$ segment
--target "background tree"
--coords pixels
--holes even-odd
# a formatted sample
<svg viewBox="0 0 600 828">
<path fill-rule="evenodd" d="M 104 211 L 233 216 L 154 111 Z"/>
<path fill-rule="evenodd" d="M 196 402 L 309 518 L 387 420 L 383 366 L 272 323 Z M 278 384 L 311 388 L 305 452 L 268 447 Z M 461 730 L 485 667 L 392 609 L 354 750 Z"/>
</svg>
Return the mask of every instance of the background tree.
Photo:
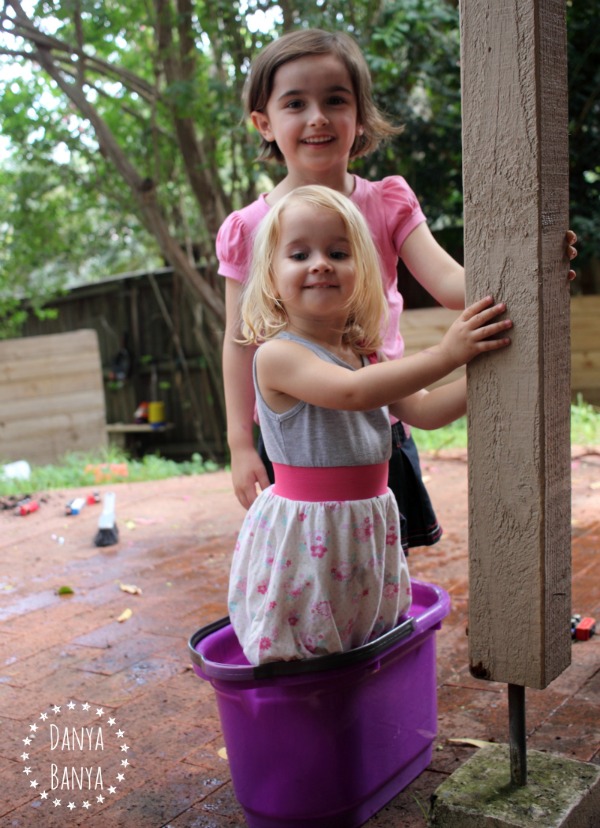
<svg viewBox="0 0 600 828">
<path fill-rule="evenodd" d="M 568 7 L 569 110 L 570 118 L 570 187 L 572 224 L 580 239 L 580 254 L 576 263 L 580 275 L 572 287 L 582 293 L 600 293 L 600 42 L 600 31 L 598 24 L 600 5 L 597 0 L 585 3 L 570 1 Z"/>
<path fill-rule="evenodd" d="M 417 143 L 441 107 L 440 88 L 430 88 L 427 76 L 435 56 L 445 59 L 443 75 L 453 74 L 454 113 L 458 116 L 457 18 L 454 4 L 438 0 L 331 2 L 272 3 L 266 0 L 245 3 L 214 0 L 154 0 L 149 4 L 134 0 L 127 4 L 89 0 L 43 0 L 26 6 L 19 0 L 5 0 L 0 17 L 0 52 L 4 63 L 1 85 L 2 132 L 13 148 L 0 179 L 3 245 L 0 293 L 12 324 L 4 325 L 4 334 L 13 334 L 21 316 L 9 313 L 20 296 L 36 297 L 38 306 L 70 278 L 98 278 L 118 271 L 151 268 L 163 262 L 170 264 L 188 292 L 197 317 L 195 328 L 201 351 L 212 377 L 217 416 L 223 417 L 220 356 L 224 312 L 222 280 L 216 275 L 214 241 L 218 227 L 230 210 L 256 198 L 257 190 L 282 173 L 276 168 L 262 170 L 255 164 L 256 136 L 241 120 L 241 91 L 252 55 L 280 31 L 301 25 L 347 28 L 359 39 L 372 66 L 382 106 L 406 122 L 415 114 L 417 129 L 407 128 L 404 144 L 389 147 L 356 170 L 375 175 L 379 162 L 386 171 L 402 171 L 416 184 L 410 168 L 418 156 Z M 443 200 L 428 191 L 427 183 L 442 181 L 433 164 L 417 192 L 439 217 L 444 213 Z M 403 52 L 399 66 L 390 58 L 389 49 Z M 459 158 L 459 133 L 456 126 L 452 151 Z"/>
<path fill-rule="evenodd" d="M 254 198 L 263 173 L 254 163 L 255 137 L 241 121 L 240 97 L 248 64 L 255 52 L 281 30 L 307 24 L 349 29 L 361 41 L 374 72 L 380 102 L 393 116 L 412 124 L 398 144 L 357 167 L 359 172 L 400 171 L 409 176 L 436 218 L 444 214 L 443 198 L 436 198 L 427 183 L 442 181 L 439 171 L 453 152 L 452 166 L 459 172 L 457 21 L 455 6 L 441 0 L 414 0 L 401 3 L 361 2 L 293 3 L 256 2 L 244 4 L 207 0 L 156 0 L 150 5 L 137 2 L 122 4 L 90 0 L 39 2 L 27 10 L 19 0 L 5 0 L 0 21 L 0 53 L 8 70 L 2 84 L 2 131 L 15 149 L 0 184 L 11 197 L 3 204 L 4 266 L 12 280 L 38 292 L 34 275 L 44 272 L 44 284 L 53 289 L 68 274 L 96 276 L 121 268 L 153 267 L 160 257 L 173 266 L 217 331 L 223 322 L 222 284 L 215 276 L 214 237 L 228 211 Z M 425 172 L 419 189 L 413 167 L 422 155 L 421 138 L 430 144 L 435 136 L 426 134 L 444 105 L 455 119 L 453 140 Z M 430 82 L 431 67 L 437 58 L 445 62 L 439 77 L 450 78 L 447 90 Z M 441 134 L 451 118 L 445 117 L 433 129 Z M 453 175 L 446 176 L 446 192 L 454 192 Z M 275 179 L 282 171 L 274 168 L 267 172 Z M 441 97 L 451 91 L 453 103 Z"/>
<path fill-rule="evenodd" d="M 220 354 L 224 312 L 222 279 L 216 275 L 214 244 L 217 229 L 228 212 L 252 200 L 283 172 L 255 164 L 256 136 L 241 119 L 241 93 L 249 62 L 259 49 L 282 31 L 304 25 L 346 29 L 359 40 L 372 71 L 377 102 L 394 120 L 405 125 L 404 133 L 369 158 L 356 162 L 354 170 L 369 177 L 402 173 L 415 189 L 434 231 L 454 256 L 461 257 L 462 219 L 458 2 L 454 0 L 301 0 L 278 2 L 270 0 L 134 0 L 124 3 L 113 0 L 0 0 L 0 154 L 0 316 L 5 319 L 0 335 L 14 334 L 22 312 L 19 297 L 35 298 L 37 306 L 70 280 L 93 279 L 118 272 L 172 265 L 194 308 L 199 347 L 210 370 L 217 404 L 216 415 L 224 418 L 221 393 Z M 581 237 L 578 290 L 596 291 L 594 268 L 600 217 L 598 108 L 600 45 L 595 22 L 600 2 L 568 3 L 571 65 L 572 225 Z M 410 279 L 404 276 L 410 305 L 424 302 Z"/>
</svg>

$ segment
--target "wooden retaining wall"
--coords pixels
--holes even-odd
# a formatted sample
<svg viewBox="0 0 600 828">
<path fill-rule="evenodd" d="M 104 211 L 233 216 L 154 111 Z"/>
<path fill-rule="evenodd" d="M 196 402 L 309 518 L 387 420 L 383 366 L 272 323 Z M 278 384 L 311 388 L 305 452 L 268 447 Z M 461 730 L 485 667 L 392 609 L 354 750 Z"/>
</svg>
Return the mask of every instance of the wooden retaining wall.
<svg viewBox="0 0 600 828">
<path fill-rule="evenodd" d="M 586 402 L 600 407 L 600 296 L 573 296 L 571 301 L 571 389 L 573 402 L 580 394 Z M 400 319 L 406 346 L 406 354 L 414 353 L 439 341 L 457 316 L 458 312 L 440 308 L 426 308 L 405 311 Z M 448 379 L 454 379 L 460 375 L 462 371 L 457 371 Z"/>
<path fill-rule="evenodd" d="M 54 463 L 68 451 L 82 451 L 95 450 L 107 444 L 104 393 L 99 346 L 96 331 L 80 330 L 74 332 L 0 341 L 0 464 L 24 458 L 32 464 Z"/>
</svg>

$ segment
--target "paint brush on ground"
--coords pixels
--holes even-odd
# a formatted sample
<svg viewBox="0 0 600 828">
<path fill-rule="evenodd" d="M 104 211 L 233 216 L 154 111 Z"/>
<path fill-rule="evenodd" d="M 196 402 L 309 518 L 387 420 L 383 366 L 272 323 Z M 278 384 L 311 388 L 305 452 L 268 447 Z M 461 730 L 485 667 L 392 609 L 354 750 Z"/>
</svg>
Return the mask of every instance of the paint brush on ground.
<svg viewBox="0 0 600 828">
<path fill-rule="evenodd" d="M 94 539 L 95 545 L 99 547 L 109 546 L 118 543 L 119 535 L 115 520 L 115 494 L 111 492 L 107 492 L 104 496 L 102 513 L 99 518 L 98 531 Z"/>
</svg>

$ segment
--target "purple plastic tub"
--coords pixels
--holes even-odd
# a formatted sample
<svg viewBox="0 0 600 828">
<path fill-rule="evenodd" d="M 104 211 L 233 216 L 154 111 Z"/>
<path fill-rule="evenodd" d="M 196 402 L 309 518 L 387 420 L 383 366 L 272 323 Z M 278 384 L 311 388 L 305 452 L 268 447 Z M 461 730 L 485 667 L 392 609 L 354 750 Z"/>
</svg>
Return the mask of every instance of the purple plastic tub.
<svg viewBox="0 0 600 828">
<path fill-rule="evenodd" d="M 275 662 L 255 667 L 248 664 L 227 617 L 195 632 L 189 643 L 195 673 L 212 684 L 215 691 L 234 789 L 250 828 L 355 828 L 361 825 L 423 771 L 430 762 L 437 726 L 435 632 L 450 609 L 450 597 L 441 587 L 412 580 L 413 602 L 410 612 L 396 628 L 373 642 L 346 653 L 293 662 Z"/>
</svg>

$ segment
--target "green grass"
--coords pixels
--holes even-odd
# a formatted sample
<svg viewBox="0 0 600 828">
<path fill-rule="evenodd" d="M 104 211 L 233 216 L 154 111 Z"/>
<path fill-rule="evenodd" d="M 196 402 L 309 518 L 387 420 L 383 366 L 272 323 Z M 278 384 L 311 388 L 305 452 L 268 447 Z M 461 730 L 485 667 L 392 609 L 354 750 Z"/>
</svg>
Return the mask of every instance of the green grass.
<svg viewBox="0 0 600 828">
<path fill-rule="evenodd" d="M 112 447 L 98 454 L 69 453 L 58 464 L 32 467 L 30 481 L 0 479 L 0 495 L 19 495 L 25 492 L 38 492 L 55 489 L 97 485 L 93 472 L 85 472 L 86 465 L 127 463 L 128 472 L 127 478 L 115 478 L 109 483 L 124 479 L 128 482 L 138 482 L 163 479 L 177 476 L 201 474 L 216 470 L 219 466 L 209 461 L 204 461 L 200 455 L 194 454 L 189 461 L 177 462 L 154 455 L 147 455 L 141 459 L 131 459 L 123 452 Z M 420 452 L 435 452 L 444 449 L 467 448 L 467 432 L 466 417 L 436 431 L 424 431 L 414 428 L 412 432 Z M 579 398 L 577 403 L 571 406 L 571 444 L 600 446 L 600 410 Z"/>
<path fill-rule="evenodd" d="M 25 491 L 36 492 L 64 488 L 75 488 L 81 486 L 91 486 L 123 481 L 138 482 L 164 479 L 177 476 L 200 474 L 216 470 L 219 466 L 209 461 L 204 461 L 200 455 L 194 454 L 189 461 L 177 462 L 154 455 L 147 455 L 140 459 L 131 459 L 122 451 L 112 447 L 96 454 L 76 453 L 67 453 L 60 463 L 42 466 L 32 466 L 30 480 L 0 480 L 0 495 L 18 495 Z M 109 464 L 123 464 L 127 464 L 127 477 L 116 476 L 104 483 L 97 483 L 94 473 L 85 471 L 86 465 Z"/>
<path fill-rule="evenodd" d="M 445 449 L 467 448 L 467 428 L 466 417 L 461 419 L 441 429 L 433 431 L 425 431 L 415 428 L 411 429 L 414 438 L 420 452 L 435 452 Z M 571 445 L 589 445 L 600 446 L 600 409 L 585 402 L 579 397 L 577 403 L 571 406 Z"/>
</svg>

